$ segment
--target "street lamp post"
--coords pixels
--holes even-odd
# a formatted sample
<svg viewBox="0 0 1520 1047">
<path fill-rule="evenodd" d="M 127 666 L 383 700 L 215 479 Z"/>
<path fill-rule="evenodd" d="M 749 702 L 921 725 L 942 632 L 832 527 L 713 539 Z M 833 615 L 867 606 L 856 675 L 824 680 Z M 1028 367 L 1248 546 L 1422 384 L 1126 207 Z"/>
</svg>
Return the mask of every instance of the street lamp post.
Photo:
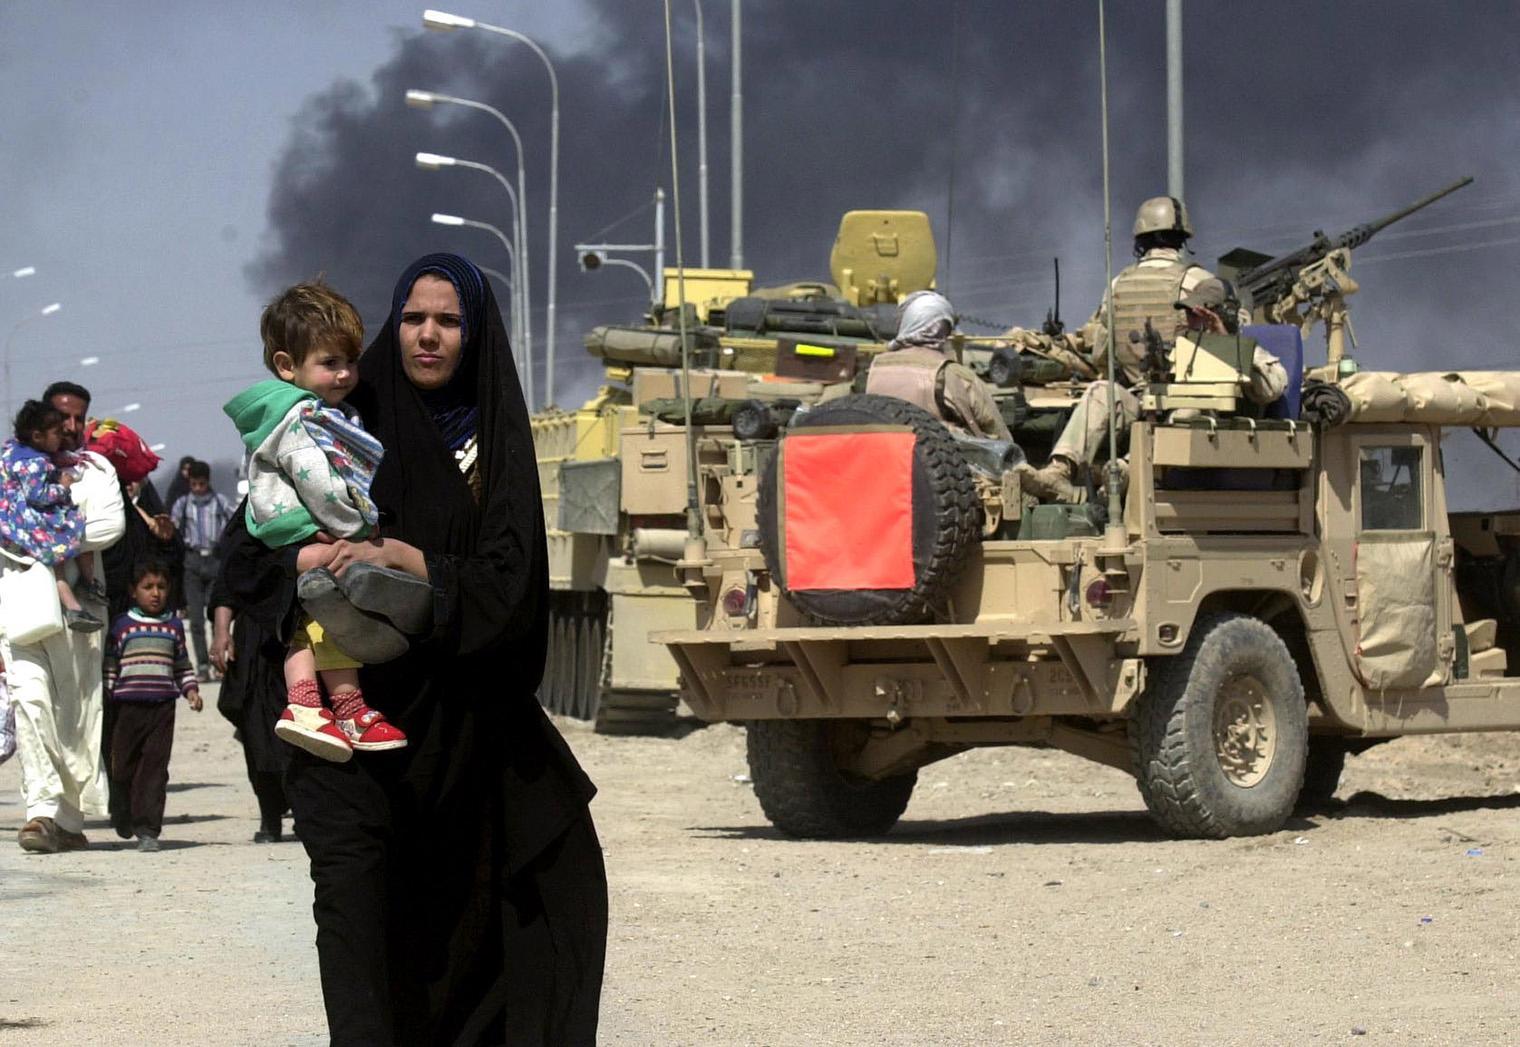
<svg viewBox="0 0 1520 1047">
<path fill-rule="evenodd" d="M 525 265 L 521 234 L 521 212 L 518 195 L 507 178 L 494 168 L 482 163 L 432 153 L 418 152 L 415 158 L 416 165 L 423 170 L 438 170 L 444 167 L 460 167 L 482 171 L 493 176 L 506 191 L 513 207 L 513 240 L 515 247 L 510 253 L 512 260 L 511 270 L 515 275 L 510 285 L 513 291 L 512 306 L 514 352 L 522 353 L 526 352 L 522 335 L 522 324 L 527 305 L 521 294 L 523 284 L 522 275 Z"/>
<path fill-rule="evenodd" d="M 12 343 L 17 332 L 28 322 L 53 315 L 61 309 L 61 303 L 54 302 L 21 318 L 10 330 L 7 335 L 4 348 L 3 371 L 6 411 L 9 416 L 13 407 L 11 377 L 11 369 Z"/>
<path fill-rule="evenodd" d="M 506 250 L 514 269 L 517 268 L 515 255 L 513 251 L 510 239 L 502 230 L 492 224 L 449 214 L 434 213 L 431 217 L 432 222 L 439 225 L 480 229 L 491 233 L 496 236 Z M 527 373 L 524 394 L 531 410 L 533 405 L 535 385 L 532 372 L 532 362 L 529 358 L 526 369 Z"/>
<path fill-rule="evenodd" d="M 554 403 L 554 387 L 557 305 L 557 211 L 559 136 L 560 121 L 558 80 L 553 64 L 540 46 L 523 33 L 468 18 L 430 9 L 424 12 L 423 19 L 426 28 L 443 31 L 464 28 L 478 29 L 511 38 L 528 46 L 543 63 L 549 76 L 551 88 L 551 131 L 548 282 L 547 297 L 546 403 Z"/>
<path fill-rule="evenodd" d="M 706 84 L 705 71 L 705 34 L 701 0 L 693 0 L 696 16 L 698 84 L 698 120 L 700 223 L 700 242 L 701 264 L 704 269 L 710 266 L 709 247 L 708 169 Z"/>
<path fill-rule="evenodd" d="M 648 244 L 578 243 L 575 247 L 583 271 L 592 271 L 604 265 L 617 265 L 632 268 L 639 272 L 648 284 L 652 308 L 660 306 L 663 300 L 655 282 L 665 280 L 664 259 L 664 188 L 656 188 L 654 201 L 655 221 L 653 242 Z M 610 252 L 650 252 L 653 256 L 655 275 L 653 279 L 642 266 L 627 260 L 613 257 Z"/>
<path fill-rule="evenodd" d="M 514 281 L 509 275 L 491 267 L 481 265 L 477 265 L 481 272 L 488 276 L 493 278 L 505 288 L 510 294 L 514 289 Z"/>
<path fill-rule="evenodd" d="M 511 135 L 517 152 L 518 254 L 521 261 L 518 293 L 523 303 L 523 313 L 521 326 L 524 358 L 531 361 L 533 354 L 533 342 L 531 308 L 531 269 L 528 239 L 527 195 L 525 185 L 525 160 L 521 138 L 514 124 L 499 110 L 487 104 L 442 93 L 418 90 L 408 90 L 405 97 L 407 106 L 428 110 L 433 104 L 451 104 L 488 113 L 498 120 Z"/>
<path fill-rule="evenodd" d="M 516 295 L 517 281 L 510 278 L 506 284 L 509 294 L 508 301 L 511 306 L 511 321 L 513 329 L 510 333 L 513 344 L 514 363 L 520 366 L 523 361 L 521 343 L 516 337 L 520 321 L 520 314 Z M 432 215 L 433 224 L 452 226 L 459 226 L 470 224 L 456 216 L 439 214 Z M 521 269 L 516 252 L 512 244 L 508 241 L 503 243 L 507 253 L 509 269 L 512 273 L 518 273 Z M 492 229 L 496 227 L 484 226 Z"/>
<path fill-rule="evenodd" d="M 640 249 L 640 245 L 598 245 L 594 248 L 587 249 L 588 245 L 576 244 L 576 248 L 580 255 L 580 266 L 583 271 L 593 271 L 603 266 L 618 266 L 632 269 L 640 275 L 646 284 L 652 303 L 654 299 L 654 282 L 649 272 L 642 266 L 630 260 L 608 256 L 607 249 Z"/>
<path fill-rule="evenodd" d="M 731 97 L 730 114 L 731 132 L 731 246 L 730 267 L 737 270 L 744 268 L 743 236 L 743 146 L 741 49 L 741 0 L 731 0 L 731 14 L 732 52 L 730 61 L 731 71 Z"/>
</svg>

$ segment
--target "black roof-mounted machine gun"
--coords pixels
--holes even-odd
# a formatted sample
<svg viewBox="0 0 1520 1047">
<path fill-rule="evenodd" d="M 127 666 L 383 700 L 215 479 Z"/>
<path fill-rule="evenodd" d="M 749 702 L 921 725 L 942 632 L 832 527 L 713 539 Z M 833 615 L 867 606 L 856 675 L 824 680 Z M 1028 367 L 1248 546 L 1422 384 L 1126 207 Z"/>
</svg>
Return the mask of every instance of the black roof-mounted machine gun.
<svg viewBox="0 0 1520 1047">
<path fill-rule="evenodd" d="M 1352 250 L 1368 242 L 1376 233 L 1473 182 L 1471 175 L 1372 222 L 1358 225 L 1338 235 L 1329 237 L 1317 229 L 1309 244 L 1275 258 L 1240 247 L 1219 258 L 1219 274 L 1232 280 L 1243 296 L 1248 294 L 1254 319 L 1260 322 L 1298 325 L 1306 336 L 1319 321 L 1325 324 L 1328 364 L 1332 375 L 1355 370 L 1354 361 L 1343 365 L 1346 338 L 1356 347 L 1345 299 L 1360 289 L 1350 274 Z"/>
</svg>

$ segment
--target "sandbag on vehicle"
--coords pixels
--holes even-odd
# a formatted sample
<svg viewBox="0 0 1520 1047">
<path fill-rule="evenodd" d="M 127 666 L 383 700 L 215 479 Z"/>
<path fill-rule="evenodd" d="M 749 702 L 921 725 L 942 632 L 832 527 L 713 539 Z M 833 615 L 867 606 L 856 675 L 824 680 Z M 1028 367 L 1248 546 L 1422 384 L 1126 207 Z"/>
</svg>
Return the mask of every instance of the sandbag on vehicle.
<svg viewBox="0 0 1520 1047">
<path fill-rule="evenodd" d="M 1407 409 L 1406 393 L 1401 385 L 1396 381 L 1397 375 L 1383 372 L 1359 372 L 1344 378 L 1338 383 L 1351 402 L 1350 422 L 1397 422 L 1403 419 Z"/>
<path fill-rule="evenodd" d="M 795 417 L 763 469 L 758 504 L 760 546 L 768 568 L 796 607 L 816 622 L 833 625 L 904 624 L 923 620 L 949 591 L 980 531 L 981 508 L 969 467 L 947 429 L 928 413 L 904 400 L 858 393 L 820 405 Z"/>
<path fill-rule="evenodd" d="M 1475 426 L 1487 411 L 1487 404 L 1483 397 L 1463 381 L 1460 375 L 1424 372 L 1398 376 L 1399 384 L 1405 389 L 1408 417 L 1439 424 Z"/>
<path fill-rule="evenodd" d="M 1351 402 L 1351 422 L 1396 422 L 1459 426 L 1503 427 L 1520 426 L 1520 374 L 1513 372 L 1475 371 L 1471 372 L 1421 372 L 1401 374 L 1385 372 L 1360 372 L 1341 379 L 1338 384 Z"/>
<path fill-rule="evenodd" d="M 1482 417 L 1476 424 L 1485 427 L 1504 427 L 1520 425 L 1520 373 L 1512 371 L 1465 371 L 1460 373 L 1463 381 L 1480 395 L 1486 403 L 1486 409 Z"/>
</svg>

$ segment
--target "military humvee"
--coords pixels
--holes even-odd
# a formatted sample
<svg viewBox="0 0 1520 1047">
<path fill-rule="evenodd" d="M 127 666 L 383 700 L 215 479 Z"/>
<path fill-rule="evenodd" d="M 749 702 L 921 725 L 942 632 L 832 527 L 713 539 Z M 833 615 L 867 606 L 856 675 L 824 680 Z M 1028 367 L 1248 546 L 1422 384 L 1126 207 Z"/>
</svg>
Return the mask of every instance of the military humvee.
<svg viewBox="0 0 1520 1047">
<path fill-rule="evenodd" d="M 811 409 L 769 442 L 715 438 L 703 463 L 706 550 L 679 563 L 676 574 L 699 597 L 698 627 L 656 634 L 679 663 L 686 699 L 698 717 L 746 724 L 751 778 L 765 814 L 782 831 L 804 837 L 866 836 L 888 831 L 910 800 L 919 767 L 980 745 L 1054 746 L 1132 773 L 1158 824 L 1179 837 L 1224 837 L 1276 831 L 1299 803 L 1332 795 L 1347 753 L 1400 734 L 1520 729 L 1520 511 L 1454 514 L 1447 509 L 1441 440 L 1447 428 L 1520 426 L 1520 372 L 1400 375 L 1356 371 L 1349 358 L 1315 370 L 1299 404 L 1303 332 L 1291 322 L 1245 329 L 1274 346 L 1294 378 L 1274 417 L 1246 417 L 1233 409 L 1242 371 L 1216 368 L 1203 383 L 1158 383 L 1128 438 L 1129 480 L 1119 516 L 1105 520 L 1101 504 L 1035 506 L 989 458 L 914 405 L 854 395 Z"/>
<path fill-rule="evenodd" d="M 678 667 L 663 647 L 647 641 L 650 630 L 697 626 L 698 609 L 674 572 L 685 540 L 687 449 L 683 395 L 690 391 L 702 464 L 742 474 L 743 466 L 710 457 L 746 452 L 736 433 L 766 438 L 798 408 L 849 392 L 858 370 L 895 330 L 894 304 L 901 295 L 932 285 L 937 259 L 927 216 L 920 212 L 858 211 L 844 215 L 829 259 L 833 283 L 801 283 L 754 289 L 750 271 L 688 269 L 684 277 L 693 356 L 689 390 L 682 385 L 676 270 L 665 270 L 663 306 L 637 324 L 598 326 L 586 335 L 586 349 L 604 363 L 606 382 L 578 411 L 541 411 L 532 421 L 548 531 L 551 581 L 550 644 L 542 701 L 551 711 L 593 721 L 603 733 L 634 733 L 668 727 L 677 703 Z"/>
</svg>

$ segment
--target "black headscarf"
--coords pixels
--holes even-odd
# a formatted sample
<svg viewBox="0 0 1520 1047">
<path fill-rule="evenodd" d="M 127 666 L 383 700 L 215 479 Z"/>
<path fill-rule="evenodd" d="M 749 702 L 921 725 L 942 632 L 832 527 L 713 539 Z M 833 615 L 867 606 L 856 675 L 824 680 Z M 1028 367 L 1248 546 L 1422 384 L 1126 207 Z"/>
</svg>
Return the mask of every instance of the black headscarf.
<svg viewBox="0 0 1520 1047">
<path fill-rule="evenodd" d="M 371 494 L 382 511 L 381 532 L 428 551 L 430 575 L 442 571 L 460 597 L 455 606 L 439 608 L 438 632 L 459 654 L 510 646 L 519 679 L 532 694 L 540 681 L 547 637 L 547 555 L 531 430 L 505 329 L 490 286 L 471 262 L 455 254 L 430 254 L 408 266 L 395 287 L 390 318 L 360 360 L 361 385 L 352 400 L 386 450 Z M 449 383 L 439 390 L 419 391 L 405 375 L 399 338 L 401 309 L 418 277 L 435 274 L 451 282 L 460 298 L 463 348 L 460 363 Z M 476 503 L 451 451 L 471 435 L 476 435 L 481 495 Z M 497 569 L 493 577 L 452 577 L 458 558 L 484 554 Z"/>
<path fill-rule="evenodd" d="M 461 335 L 466 346 L 470 345 L 471 334 L 482 330 L 487 288 L 483 275 L 473 264 L 460 256 L 440 253 L 425 256 L 412 264 L 401 276 L 393 296 L 390 321 L 399 328 L 401 313 L 415 281 L 424 274 L 431 274 L 448 280 L 453 286 L 461 304 L 463 325 Z M 449 384 L 439 390 L 418 391 L 448 449 L 459 450 L 475 434 L 478 426 L 478 404 L 477 355 L 467 353 Z"/>
</svg>

